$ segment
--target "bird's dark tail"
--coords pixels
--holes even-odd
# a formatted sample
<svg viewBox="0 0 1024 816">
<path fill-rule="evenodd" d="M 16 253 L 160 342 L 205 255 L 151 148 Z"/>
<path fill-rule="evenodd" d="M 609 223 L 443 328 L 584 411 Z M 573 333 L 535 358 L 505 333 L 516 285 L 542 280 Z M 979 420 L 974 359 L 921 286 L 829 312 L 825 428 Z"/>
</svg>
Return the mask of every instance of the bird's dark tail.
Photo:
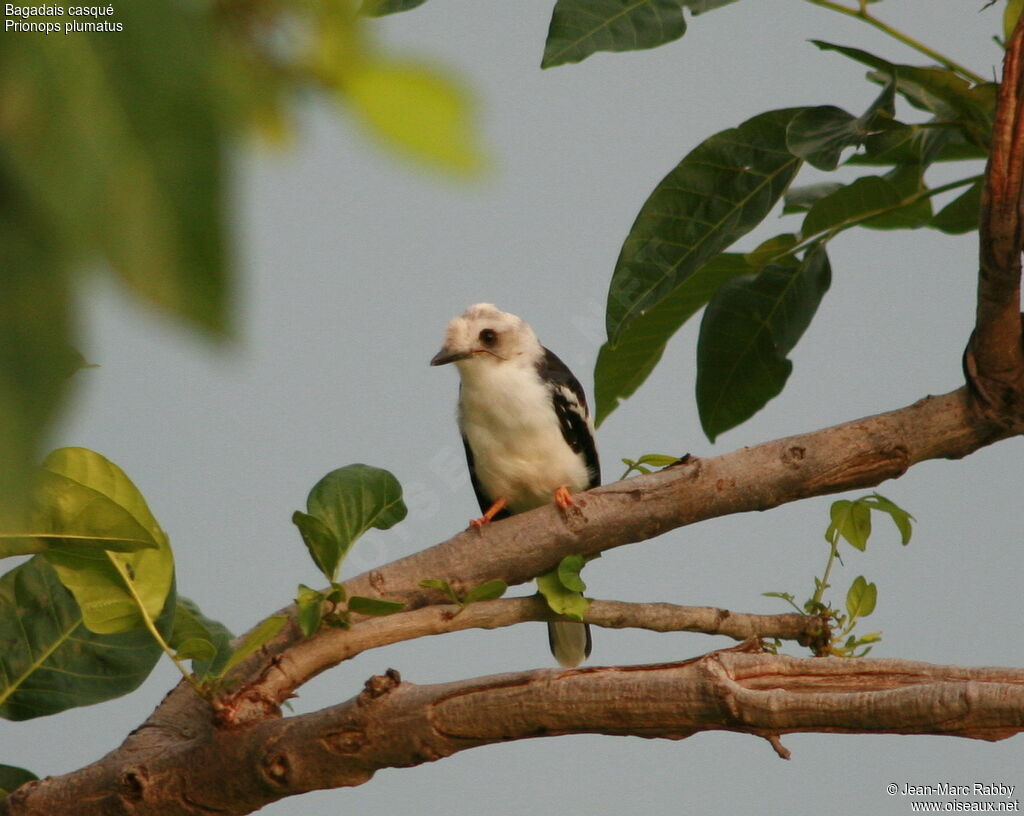
<svg viewBox="0 0 1024 816">
<path fill-rule="evenodd" d="M 551 652 L 561 666 L 571 668 L 580 664 L 590 655 L 592 647 L 590 628 L 588 624 L 571 621 L 552 621 L 547 624 Z"/>
</svg>

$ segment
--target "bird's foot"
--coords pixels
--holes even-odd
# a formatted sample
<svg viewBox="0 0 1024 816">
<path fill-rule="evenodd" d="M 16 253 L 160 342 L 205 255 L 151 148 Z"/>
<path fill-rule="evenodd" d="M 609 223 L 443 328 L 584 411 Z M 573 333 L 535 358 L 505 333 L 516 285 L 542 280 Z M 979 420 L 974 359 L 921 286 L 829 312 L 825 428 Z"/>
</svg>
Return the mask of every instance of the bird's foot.
<svg viewBox="0 0 1024 816">
<path fill-rule="evenodd" d="M 474 529 L 479 530 L 491 522 L 494 517 L 506 507 L 507 503 L 507 499 L 503 498 L 498 498 L 488 509 L 483 516 L 473 519 L 469 522 L 469 526 Z"/>
<path fill-rule="evenodd" d="M 586 519 L 582 510 L 579 502 L 575 501 L 572 496 L 567 487 L 562 486 L 555 490 L 553 496 L 553 502 L 562 512 L 564 520 L 570 529 L 577 530 L 585 524 Z"/>
</svg>

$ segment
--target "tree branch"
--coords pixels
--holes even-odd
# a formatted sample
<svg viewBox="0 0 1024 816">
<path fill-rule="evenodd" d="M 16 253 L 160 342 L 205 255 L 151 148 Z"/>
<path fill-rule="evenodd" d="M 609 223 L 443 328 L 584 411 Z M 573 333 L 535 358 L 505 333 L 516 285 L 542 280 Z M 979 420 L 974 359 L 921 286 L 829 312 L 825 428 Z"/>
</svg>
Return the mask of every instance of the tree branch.
<svg viewBox="0 0 1024 816">
<path fill-rule="evenodd" d="M 354 624 L 350 630 L 329 629 L 286 650 L 265 677 L 242 694 L 258 695 L 264 701 L 282 701 L 317 674 L 366 650 L 420 637 L 476 628 L 494 629 L 529 621 L 545 621 L 557 619 L 542 597 L 533 596 L 477 603 L 461 608 L 450 604 L 429 606 L 385 617 L 366 618 Z M 827 643 L 830 634 L 828 622 L 822 617 L 792 613 L 769 615 L 738 613 L 711 607 L 691 607 L 665 603 L 635 603 L 593 600 L 584 618 L 587 623 L 608 628 L 638 628 L 661 632 L 684 631 L 727 636 L 740 641 L 760 637 L 793 640 L 805 645 Z"/>
<path fill-rule="evenodd" d="M 401 681 L 396 671 L 371 679 L 357 698 L 321 711 L 285 719 L 271 718 L 238 730 L 201 729 L 200 733 L 162 732 L 160 750 L 152 749 L 145 758 L 123 748 L 78 775 L 27 784 L 0 805 L 0 813 L 24 816 L 70 812 L 80 816 L 191 816 L 198 813 L 245 814 L 283 797 L 312 790 L 365 784 L 379 768 L 414 766 L 486 744 L 544 736 L 589 733 L 681 739 L 702 731 L 725 730 L 765 737 L 782 756 L 788 755 L 777 737 L 793 732 L 928 734 L 999 740 L 1024 731 L 1024 670 L 952 667 L 897 660 L 792 657 L 748 653 L 751 643 L 684 661 L 648 666 L 524 671 L 425 687 Z M 96 790 L 111 792 L 98 800 Z"/>
<path fill-rule="evenodd" d="M 1003 79 L 999 91 L 992 146 L 982 197 L 980 225 L 980 266 L 976 326 L 964 358 L 965 373 L 981 408 L 991 412 L 996 405 L 1003 411 L 1021 413 L 1024 400 L 1024 350 L 1020 309 L 1021 252 L 1024 241 L 1022 190 L 1024 182 L 1024 24 L 1024 15 L 1018 21 L 1005 54 Z"/>
</svg>

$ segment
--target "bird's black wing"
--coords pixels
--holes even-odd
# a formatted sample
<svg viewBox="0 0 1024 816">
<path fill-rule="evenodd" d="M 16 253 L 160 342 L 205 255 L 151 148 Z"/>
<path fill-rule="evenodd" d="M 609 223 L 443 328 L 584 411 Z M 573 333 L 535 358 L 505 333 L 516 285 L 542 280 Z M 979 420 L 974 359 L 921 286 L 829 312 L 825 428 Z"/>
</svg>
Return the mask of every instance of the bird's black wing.
<svg viewBox="0 0 1024 816">
<path fill-rule="evenodd" d="M 589 412 L 584 391 L 578 380 L 556 354 L 544 347 L 544 357 L 536 364 L 539 375 L 549 386 L 554 407 L 564 439 L 574 452 L 583 455 L 590 477 L 589 489 L 600 484 L 600 467 L 594 438 L 588 423 Z"/>
</svg>

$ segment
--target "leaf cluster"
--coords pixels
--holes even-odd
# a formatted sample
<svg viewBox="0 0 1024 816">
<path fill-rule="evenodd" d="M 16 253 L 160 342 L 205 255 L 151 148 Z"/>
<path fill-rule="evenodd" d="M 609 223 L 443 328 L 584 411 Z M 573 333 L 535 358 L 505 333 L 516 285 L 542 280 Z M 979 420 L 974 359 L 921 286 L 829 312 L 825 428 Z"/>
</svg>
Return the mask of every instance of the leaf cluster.
<svg viewBox="0 0 1024 816">
<path fill-rule="evenodd" d="M 860 635 L 853 633 L 858 620 L 869 616 L 875 610 L 878 594 L 876 584 L 868 582 L 863 575 L 858 575 L 852 582 L 845 596 L 844 610 L 837 609 L 824 595 L 831 587 L 830 578 L 836 561 L 842 562 L 837 546 L 842 539 L 858 551 L 865 552 L 871 533 L 871 512 L 879 512 L 888 515 L 898 530 L 902 545 L 906 546 L 911 538 L 913 516 L 885 497 L 874 493 L 854 500 L 837 500 L 830 506 L 830 521 L 824 536 L 829 546 L 829 553 L 821 577 L 814 576 L 814 591 L 801 606 L 796 604 L 796 596 L 787 592 L 764 592 L 763 596 L 781 598 L 802 614 L 823 616 L 830 622 L 831 636 L 828 643 L 814 647 L 815 654 L 851 657 L 862 657 L 870 652 L 873 644 L 881 640 L 881 632 Z"/>
</svg>

